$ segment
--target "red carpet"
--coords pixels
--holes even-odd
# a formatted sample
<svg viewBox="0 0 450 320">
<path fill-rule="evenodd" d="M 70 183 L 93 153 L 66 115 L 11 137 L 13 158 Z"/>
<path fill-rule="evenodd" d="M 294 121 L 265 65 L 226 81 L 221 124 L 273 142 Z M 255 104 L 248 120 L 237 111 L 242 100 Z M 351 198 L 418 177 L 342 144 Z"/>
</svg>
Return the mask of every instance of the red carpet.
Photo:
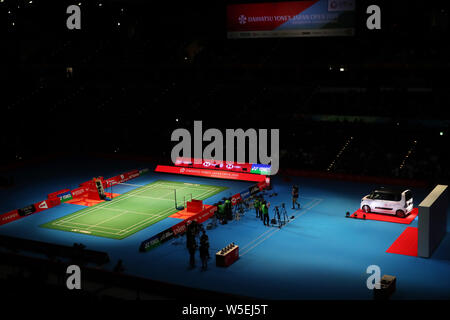
<svg viewBox="0 0 450 320">
<path fill-rule="evenodd" d="M 200 209 L 198 212 L 189 212 L 188 213 L 187 208 L 184 209 L 173 214 L 168 217 L 182 219 L 184 220 L 189 218 L 195 215 L 201 211 Z M 203 205 L 204 210 L 205 209 L 213 206 L 209 205 Z"/>
<path fill-rule="evenodd" d="M 389 222 L 404 224 L 409 224 L 415 219 L 418 214 L 418 208 L 414 208 L 411 212 L 407 217 L 403 218 L 399 218 L 395 216 L 391 215 L 382 214 L 370 213 L 365 213 L 360 209 L 359 209 L 349 217 L 353 218 L 356 214 L 358 219 L 362 219 L 364 213 L 366 216 L 366 220 L 373 220 Z"/>
<path fill-rule="evenodd" d="M 403 232 L 389 248 L 386 252 L 389 253 L 399 254 L 411 256 L 417 256 L 418 252 L 418 228 L 412 227 L 407 227 Z"/>
</svg>

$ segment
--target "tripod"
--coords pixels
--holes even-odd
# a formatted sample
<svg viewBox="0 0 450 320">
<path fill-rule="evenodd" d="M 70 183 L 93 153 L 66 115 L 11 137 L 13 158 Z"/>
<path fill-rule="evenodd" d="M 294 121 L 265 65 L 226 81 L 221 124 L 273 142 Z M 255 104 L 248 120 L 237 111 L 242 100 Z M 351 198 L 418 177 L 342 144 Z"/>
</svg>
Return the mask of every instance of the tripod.
<svg viewBox="0 0 450 320">
<path fill-rule="evenodd" d="M 282 223 L 280 213 L 279 207 L 277 206 L 275 206 L 274 211 L 274 218 L 272 220 L 272 224 L 275 224 L 275 222 L 278 222 L 278 227 L 280 228 L 282 227 Z"/>
<path fill-rule="evenodd" d="M 285 203 L 282 203 L 281 208 L 281 213 L 283 221 L 283 224 L 287 224 L 285 223 L 289 222 L 289 219 L 286 208 L 285 207 Z"/>
</svg>

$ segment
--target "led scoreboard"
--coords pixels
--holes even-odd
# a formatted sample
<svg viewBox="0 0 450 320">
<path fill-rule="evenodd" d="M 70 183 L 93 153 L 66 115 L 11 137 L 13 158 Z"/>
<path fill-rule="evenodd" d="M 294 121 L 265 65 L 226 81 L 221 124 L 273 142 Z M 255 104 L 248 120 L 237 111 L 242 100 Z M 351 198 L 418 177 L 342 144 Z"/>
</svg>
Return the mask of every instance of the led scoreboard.
<svg viewBox="0 0 450 320">
<path fill-rule="evenodd" d="M 270 165 L 262 164 L 257 164 L 241 163 L 224 161 L 203 159 L 199 159 L 196 161 L 190 158 L 184 158 L 178 157 L 175 163 L 175 166 L 179 166 L 197 168 L 214 169 L 226 171 L 230 171 L 246 173 L 251 173 L 265 175 L 270 175 Z"/>
</svg>

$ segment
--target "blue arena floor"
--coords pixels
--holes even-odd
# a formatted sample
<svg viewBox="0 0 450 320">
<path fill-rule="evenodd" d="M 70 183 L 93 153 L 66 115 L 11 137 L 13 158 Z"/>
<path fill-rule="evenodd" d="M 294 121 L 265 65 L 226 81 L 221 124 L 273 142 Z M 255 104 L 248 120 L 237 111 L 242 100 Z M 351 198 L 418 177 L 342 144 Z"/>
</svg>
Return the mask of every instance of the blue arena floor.
<svg viewBox="0 0 450 320">
<path fill-rule="evenodd" d="M 211 258 L 207 271 L 201 271 L 199 258 L 195 269 L 188 268 L 189 258 L 184 239 L 174 239 L 146 253 L 137 252 L 142 241 L 171 226 L 181 220 L 168 218 L 122 240 L 117 240 L 42 228 L 39 225 L 79 210 L 81 206 L 65 204 L 24 218 L 0 227 L 0 234 L 68 245 L 83 243 L 88 249 L 107 251 L 112 261 L 104 268 L 112 269 L 118 259 L 122 259 L 127 273 L 167 282 L 252 297 L 272 299 L 372 299 L 372 293 L 366 286 L 367 275 L 366 270 L 369 265 L 379 265 L 382 273 L 397 276 L 397 289 L 392 299 L 450 299 L 450 238 L 448 233 L 432 258 L 428 259 L 386 253 L 387 249 L 408 226 L 417 226 L 417 218 L 409 225 L 398 224 L 379 221 L 365 221 L 344 218 L 347 211 L 351 213 L 358 208 L 360 199 L 378 185 L 318 179 L 293 178 L 287 183 L 277 176 L 273 180 L 274 189 L 266 194 L 277 192 L 277 196 L 266 198 L 274 206 L 284 202 L 289 207 L 291 185 L 296 182 L 299 186 L 302 209 L 296 211 L 288 209 L 288 216 L 296 215 L 295 219 L 283 228 L 266 227 L 255 216 L 254 212 L 248 212 L 238 221 L 233 221 L 207 231 L 211 246 Z M 86 159 L 81 157 L 77 159 L 53 161 L 46 164 L 38 164 L 14 170 L 15 187 L 1 191 L 0 213 L 6 212 L 44 199 L 48 193 L 65 188 L 75 188 L 80 183 L 100 174 L 106 178 L 131 169 L 153 166 L 145 162 L 99 159 Z M 146 184 L 159 179 L 221 185 L 231 188 L 207 200 L 206 204 L 211 204 L 226 196 L 239 192 L 248 187 L 251 183 L 150 173 L 129 182 L 138 185 Z M 240 259 L 228 268 L 215 267 L 214 253 L 231 242 L 240 246 Z M 415 206 L 419 203 L 430 190 L 413 188 Z M 134 186 L 121 186 L 113 192 L 121 193 L 130 190 Z M 450 217 L 447 226 L 449 232 Z"/>
</svg>

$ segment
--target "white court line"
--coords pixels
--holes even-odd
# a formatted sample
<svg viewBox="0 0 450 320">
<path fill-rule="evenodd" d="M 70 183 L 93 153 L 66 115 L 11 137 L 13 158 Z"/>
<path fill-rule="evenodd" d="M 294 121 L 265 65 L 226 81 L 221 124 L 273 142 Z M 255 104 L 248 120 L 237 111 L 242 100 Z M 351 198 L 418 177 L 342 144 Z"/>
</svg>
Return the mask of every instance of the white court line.
<svg viewBox="0 0 450 320">
<path fill-rule="evenodd" d="M 73 216 L 66 220 L 64 219 L 54 223 L 54 224 L 65 227 L 71 227 L 70 224 L 77 224 L 83 225 L 84 224 L 73 222 L 72 220 L 89 213 L 95 212 L 93 211 L 104 208 L 105 210 L 122 211 L 118 209 L 108 208 L 108 207 L 122 200 L 128 199 L 134 197 L 147 197 L 135 195 L 148 190 L 151 190 L 155 188 L 163 185 L 157 182 L 144 187 L 142 190 L 132 190 L 127 196 L 127 194 L 123 197 L 116 200 L 116 201 L 92 208 L 80 213 Z M 113 234 L 120 235 L 126 232 L 130 232 L 134 230 L 144 223 L 147 223 L 151 221 L 167 215 L 167 213 L 174 209 L 169 208 L 157 214 L 145 214 L 131 211 L 127 210 L 124 213 L 129 212 L 149 216 L 149 218 L 142 220 L 134 225 L 130 226 L 125 229 L 120 229 L 110 228 L 108 229 L 122 230 L 117 233 L 113 233 L 105 231 L 99 230 L 101 232 Z M 207 190 L 196 196 L 197 197 L 203 197 L 208 198 L 210 194 L 214 194 L 221 189 L 217 187 L 212 186 L 209 188 L 194 188 L 200 190 Z M 107 229 L 109 227 L 105 227 L 99 226 L 103 223 L 113 219 L 122 215 L 120 214 L 100 222 L 87 228 L 90 229 L 95 227 Z M 190 189 L 194 189 L 192 186 L 188 185 L 180 188 L 177 190 Z M 173 200 L 157 198 L 152 199 L 159 200 L 173 201 Z M 170 186 L 166 186 L 171 188 L 177 184 Z M 70 225 L 62 225 L 60 224 L 68 224 Z M 128 229 L 133 228 L 130 230 Z"/>
<path fill-rule="evenodd" d="M 65 227 L 74 227 L 71 225 L 75 224 L 78 225 L 91 226 L 90 224 L 80 223 L 74 222 L 70 222 L 70 225 Z M 119 231 L 122 229 L 107 227 L 105 227 L 97 226 L 101 228 L 110 229 L 115 231 Z M 58 226 L 62 226 L 64 225 L 60 225 Z"/>
<path fill-rule="evenodd" d="M 173 202 L 175 200 L 173 199 L 167 199 L 161 198 L 157 198 L 146 196 L 137 195 L 133 195 L 133 198 L 141 198 L 155 200 L 169 201 Z"/>
<path fill-rule="evenodd" d="M 129 227 L 125 229 L 121 232 L 120 233 L 126 232 L 130 232 L 136 229 L 137 228 L 139 228 L 142 223 L 146 223 L 148 222 L 147 220 L 149 219 L 146 219 L 139 222 L 134 225 L 130 226 Z M 208 192 L 204 192 L 198 195 L 198 197 L 203 197 L 204 195 L 207 199 L 209 197 L 208 195 L 215 192 L 214 190 L 209 190 Z M 168 210 L 166 210 L 162 212 L 166 212 Z M 165 215 L 167 215 L 167 213 L 162 214 Z M 158 215 L 158 217 L 161 217 L 161 215 Z M 172 208 L 168 208 L 171 210 L 172 210 Z M 152 221 L 151 219 L 150 221 Z M 131 228 L 133 229 L 130 229 Z M 128 230 L 129 229 L 131 230 Z"/>
<path fill-rule="evenodd" d="M 260 238 L 267 234 L 267 233 L 275 231 L 273 230 L 275 229 L 270 228 L 267 230 L 259 236 L 241 248 L 241 250 L 243 250 L 249 246 Z M 312 201 L 307 203 L 305 206 L 306 207 L 313 203 L 315 200 Z"/>
<path fill-rule="evenodd" d="M 142 187 L 147 186 L 145 185 L 130 184 L 128 183 L 117 183 L 119 184 L 113 185 L 113 187 L 123 185 L 131 186 Z"/>
<path fill-rule="evenodd" d="M 174 210 L 171 208 L 167 208 L 169 209 L 166 209 L 157 214 L 150 216 L 150 217 L 140 221 L 135 224 L 123 229 L 116 234 L 118 235 L 122 235 L 128 233 L 129 233 L 140 227 L 140 225 L 159 219 L 159 218 L 167 216 L 168 213 L 172 210 Z"/>
<path fill-rule="evenodd" d="M 119 212 L 127 211 L 127 212 L 139 215 L 151 216 L 154 214 L 149 212 L 147 213 L 136 211 L 125 209 L 119 209 L 109 208 L 105 208 L 105 210 L 109 210 Z"/>
<path fill-rule="evenodd" d="M 139 228 L 141 224 L 149 222 L 149 219 L 145 219 L 133 225 L 128 227 L 120 232 L 119 234 L 121 234 L 125 232 L 128 232 L 126 233 L 133 231 L 137 228 Z M 197 196 L 199 197 L 206 196 L 214 191 L 212 190 L 208 191 L 210 192 L 204 192 L 201 194 Z M 157 215 L 158 218 L 164 215 L 167 215 L 166 210 L 167 212 L 167 209 L 163 211 L 165 213 L 161 215 Z M 170 208 L 168 209 L 172 210 L 174 209 Z M 155 219 L 150 220 L 151 221 Z M 131 228 L 133 229 L 130 229 Z M 131 230 L 128 230 L 129 229 Z"/>
<path fill-rule="evenodd" d="M 156 183 L 155 183 L 148 186 L 148 187 L 141 190 L 137 189 L 136 192 L 126 195 L 122 198 L 120 198 L 114 202 L 112 202 L 108 204 L 97 207 L 95 207 L 91 210 L 89 210 L 89 209 L 84 212 L 82 212 L 74 217 L 70 217 L 70 219 L 66 220 L 62 220 L 58 222 L 68 223 L 72 223 L 73 220 L 80 217 L 85 215 L 86 214 L 91 213 L 98 209 L 104 209 L 109 210 L 112 208 L 106 208 L 122 200 L 128 199 L 132 197 L 136 196 L 137 193 L 139 193 L 152 189 L 152 190 L 160 184 Z M 54 223 L 57 224 L 58 226 L 58 223 Z M 149 219 L 144 219 L 147 220 Z M 100 224 L 103 222 L 99 223 Z"/>
<path fill-rule="evenodd" d="M 73 220 L 88 213 L 90 213 L 99 209 L 107 207 L 121 201 L 129 198 L 133 196 L 134 194 L 143 192 L 144 191 L 155 188 L 158 185 L 150 185 L 141 190 L 137 189 L 131 191 L 131 192 L 136 191 L 135 193 L 131 194 L 132 193 L 126 194 L 125 194 L 120 198 L 110 202 L 105 202 L 104 204 L 89 208 L 80 210 L 80 212 L 69 215 L 68 219 L 64 219 L 62 220 L 68 222 Z"/>
<path fill-rule="evenodd" d="M 280 228 L 278 228 L 271 233 L 246 250 L 239 256 L 243 256 L 260 244 L 272 236 L 276 233 L 282 229 Z M 322 199 L 318 199 L 318 202 L 312 205 L 308 208 L 307 208 L 303 211 L 297 216 L 300 216 L 304 214 L 308 211 L 316 206 L 322 202 Z M 294 215 L 296 218 L 298 217 Z M 315 201 L 314 199 L 313 202 Z M 288 223 L 290 223 L 289 221 Z"/>
<path fill-rule="evenodd" d="M 118 214 L 113 216 L 114 217 L 109 218 L 98 223 L 90 226 L 90 227 L 87 228 L 88 230 L 95 227 L 100 225 L 101 224 L 114 219 L 123 215 L 124 214 L 128 212 L 129 211 L 125 210 Z"/>
</svg>

